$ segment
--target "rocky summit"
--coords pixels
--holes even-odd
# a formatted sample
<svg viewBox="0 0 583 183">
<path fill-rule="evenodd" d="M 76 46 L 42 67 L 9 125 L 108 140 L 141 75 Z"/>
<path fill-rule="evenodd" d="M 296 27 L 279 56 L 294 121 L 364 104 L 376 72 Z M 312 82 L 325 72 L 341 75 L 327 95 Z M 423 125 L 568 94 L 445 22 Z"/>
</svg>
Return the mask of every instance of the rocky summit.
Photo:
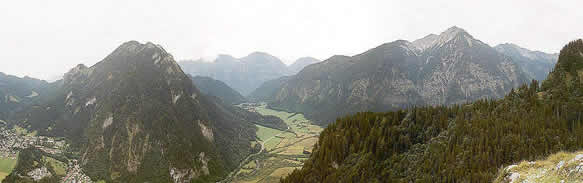
<svg viewBox="0 0 583 183">
<path fill-rule="evenodd" d="M 284 83 L 271 95 L 261 100 L 270 101 L 270 106 L 287 110 L 304 113 L 309 117 L 317 120 L 324 124 L 331 121 L 337 117 L 361 111 L 383 111 L 411 106 L 428 105 L 445 105 L 462 103 L 484 98 L 501 98 L 514 87 L 526 82 L 528 78 L 516 64 L 509 58 L 483 42 L 475 38 L 463 29 L 456 27 L 452 27 L 438 35 L 431 34 L 413 42 L 400 40 L 384 44 L 360 54 L 353 56 L 334 56 L 322 62 L 308 66 Z"/>
<path fill-rule="evenodd" d="M 174 60 L 173 56 L 164 50 L 160 45 L 130 41 L 121 45 L 101 61 L 90 67 L 78 65 L 65 74 L 63 80 L 57 82 L 58 87 L 52 95 L 47 96 L 40 102 L 11 117 L 11 122 L 20 126 L 26 126 L 42 135 L 64 137 L 71 141 L 71 150 L 78 157 L 80 166 L 92 180 L 105 180 L 109 182 L 187 182 L 199 180 L 216 181 L 235 167 L 242 158 L 251 152 L 250 140 L 255 138 L 254 126 L 234 115 L 230 106 L 224 105 L 212 98 L 202 94 Z"/>
</svg>

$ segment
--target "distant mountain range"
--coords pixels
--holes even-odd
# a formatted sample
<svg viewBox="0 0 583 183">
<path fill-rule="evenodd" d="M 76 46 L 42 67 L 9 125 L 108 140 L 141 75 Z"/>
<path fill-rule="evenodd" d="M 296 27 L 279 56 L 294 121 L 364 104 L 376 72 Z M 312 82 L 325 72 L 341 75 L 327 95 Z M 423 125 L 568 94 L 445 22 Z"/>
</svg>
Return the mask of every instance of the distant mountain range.
<svg viewBox="0 0 583 183">
<path fill-rule="evenodd" d="M 5 117 L 5 121 L 11 125 L 19 125 L 44 136 L 66 137 L 71 144 L 70 151 L 76 153 L 85 173 L 93 179 L 111 182 L 215 182 L 235 168 L 243 158 L 254 151 L 250 141 L 256 140 L 254 123 L 259 123 L 263 120 L 278 121 L 232 107 L 214 97 L 201 93 L 190 78 L 185 74 L 170 54 L 160 46 L 152 43 L 143 44 L 135 41 L 129 41 L 120 46 L 104 59 L 93 66 L 78 65 L 65 74 L 62 80 L 49 84 L 53 86 L 49 93 L 41 92 L 37 88 L 45 86 L 46 82 L 26 78 L 22 79 L 0 75 L 0 91 L 4 99 L 0 106 L 4 106 L 4 101 L 13 103 L 34 97 L 38 93 L 38 100 Z M 29 172 L 29 170 L 14 170 L 9 179 L 16 180 L 24 178 L 18 172 Z M 280 120 L 279 125 L 286 125 Z"/>
<path fill-rule="evenodd" d="M 254 52 L 242 58 L 235 58 L 229 55 L 220 55 L 212 62 L 201 60 L 190 60 L 178 62 L 183 69 L 185 72 L 194 76 L 206 76 L 223 82 L 245 96 L 248 95 L 263 83 L 263 82 L 284 76 L 293 75 L 307 65 L 319 62 L 319 60 L 310 57 L 300 58 L 293 64 L 288 67 L 277 57 L 261 52 Z"/>
<path fill-rule="evenodd" d="M 288 78 L 285 82 L 275 85 L 270 82 L 266 83 L 280 88 L 272 88 L 263 85 L 261 90 L 272 92 L 268 96 L 255 94 L 260 100 L 268 101 L 271 107 L 301 113 L 324 124 L 342 116 L 360 111 L 384 111 L 394 109 L 401 109 L 409 106 L 458 104 L 484 98 L 501 98 L 512 89 L 532 79 L 525 71 L 539 73 L 531 67 L 522 70 L 520 62 L 513 61 L 513 55 L 508 56 L 498 51 L 505 47 L 501 45 L 498 50 L 475 38 L 463 29 L 456 27 L 452 27 L 438 35 L 432 34 L 412 42 L 400 40 L 384 44 L 360 54 L 353 56 L 336 55 L 322 62 L 307 66 L 297 74 Z M 553 57 L 542 54 L 550 64 Z M 547 68 L 546 63 L 542 68 Z"/>
</svg>

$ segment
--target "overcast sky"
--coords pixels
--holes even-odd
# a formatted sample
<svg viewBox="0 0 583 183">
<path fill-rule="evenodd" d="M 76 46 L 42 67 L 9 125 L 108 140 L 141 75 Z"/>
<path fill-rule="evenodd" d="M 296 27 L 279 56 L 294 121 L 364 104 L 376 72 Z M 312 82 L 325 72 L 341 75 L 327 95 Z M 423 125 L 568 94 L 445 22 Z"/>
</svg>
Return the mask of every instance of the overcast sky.
<svg viewBox="0 0 583 183">
<path fill-rule="evenodd" d="M 161 45 L 179 60 L 187 59 L 210 58 L 219 53 L 231 54 L 236 57 L 242 57 L 254 51 L 264 51 L 281 58 L 288 64 L 299 57 L 308 56 L 324 59 L 336 54 L 353 55 L 387 42 L 399 39 L 414 40 L 430 33 L 439 33 L 454 25 L 463 28 L 475 37 L 493 46 L 500 43 L 512 42 L 530 49 L 548 52 L 556 52 L 570 40 L 583 37 L 583 0 L 491 0 L 483 1 L 453 0 L 438 1 L 396 0 L 356 0 L 352 1 L 332 0 L 204 0 L 193 1 L 115 0 L 82 1 L 78 0 L 17 0 L 19 1 L 0 1 L 0 72 L 21 76 L 26 75 L 43 79 L 57 78 L 77 64 L 83 63 L 89 66 L 99 61 L 121 44 L 129 40 L 150 41 Z"/>
</svg>

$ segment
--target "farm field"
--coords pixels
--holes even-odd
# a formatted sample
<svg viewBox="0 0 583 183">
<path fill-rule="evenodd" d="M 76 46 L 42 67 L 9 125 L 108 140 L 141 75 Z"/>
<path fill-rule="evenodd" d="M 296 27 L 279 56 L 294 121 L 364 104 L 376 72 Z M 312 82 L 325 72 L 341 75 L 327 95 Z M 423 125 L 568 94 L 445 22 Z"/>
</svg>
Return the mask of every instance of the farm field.
<svg viewBox="0 0 583 183">
<path fill-rule="evenodd" d="M 281 118 L 289 127 L 288 131 L 283 131 L 258 125 L 257 136 L 264 145 L 265 150 L 259 155 L 249 160 L 236 174 L 232 182 L 245 183 L 264 183 L 279 182 L 280 178 L 286 176 L 295 169 L 300 168 L 308 157 L 314 145 L 318 140 L 318 136 L 323 129 L 320 126 L 314 125 L 301 114 L 275 110 L 267 108 L 265 104 L 254 108 L 257 112 L 263 115 L 272 115 Z"/>
<path fill-rule="evenodd" d="M 11 173 L 15 166 L 17 162 L 17 160 L 16 159 L 6 158 L 0 158 L 0 181 L 1 181 L 7 176 Z"/>
</svg>

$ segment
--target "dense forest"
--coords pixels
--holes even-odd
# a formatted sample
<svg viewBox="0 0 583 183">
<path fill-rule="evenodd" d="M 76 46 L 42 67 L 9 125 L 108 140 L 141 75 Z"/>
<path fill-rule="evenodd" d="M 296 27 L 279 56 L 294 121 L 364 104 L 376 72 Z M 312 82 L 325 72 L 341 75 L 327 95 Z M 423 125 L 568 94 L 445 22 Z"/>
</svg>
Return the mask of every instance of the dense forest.
<svg viewBox="0 0 583 183">
<path fill-rule="evenodd" d="M 300 170 L 296 170 L 281 182 L 289 183 L 302 182 L 491 182 L 501 167 L 523 160 L 534 160 L 559 151 L 573 151 L 583 149 L 583 97 L 583 40 L 577 40 L 570 43 L 561 50 L 558 63 L 547 79 L 541 83 L 534 80 L 529 84 L 512 90 L 506 97 L 500 100 L 483 99 L 476 102 L 461 105 L 429 107 L 418 107 L 399 111 L 380 113 L 365 112 L 337 119 L 323 131 L 311 157 Z"/>
</svg>

